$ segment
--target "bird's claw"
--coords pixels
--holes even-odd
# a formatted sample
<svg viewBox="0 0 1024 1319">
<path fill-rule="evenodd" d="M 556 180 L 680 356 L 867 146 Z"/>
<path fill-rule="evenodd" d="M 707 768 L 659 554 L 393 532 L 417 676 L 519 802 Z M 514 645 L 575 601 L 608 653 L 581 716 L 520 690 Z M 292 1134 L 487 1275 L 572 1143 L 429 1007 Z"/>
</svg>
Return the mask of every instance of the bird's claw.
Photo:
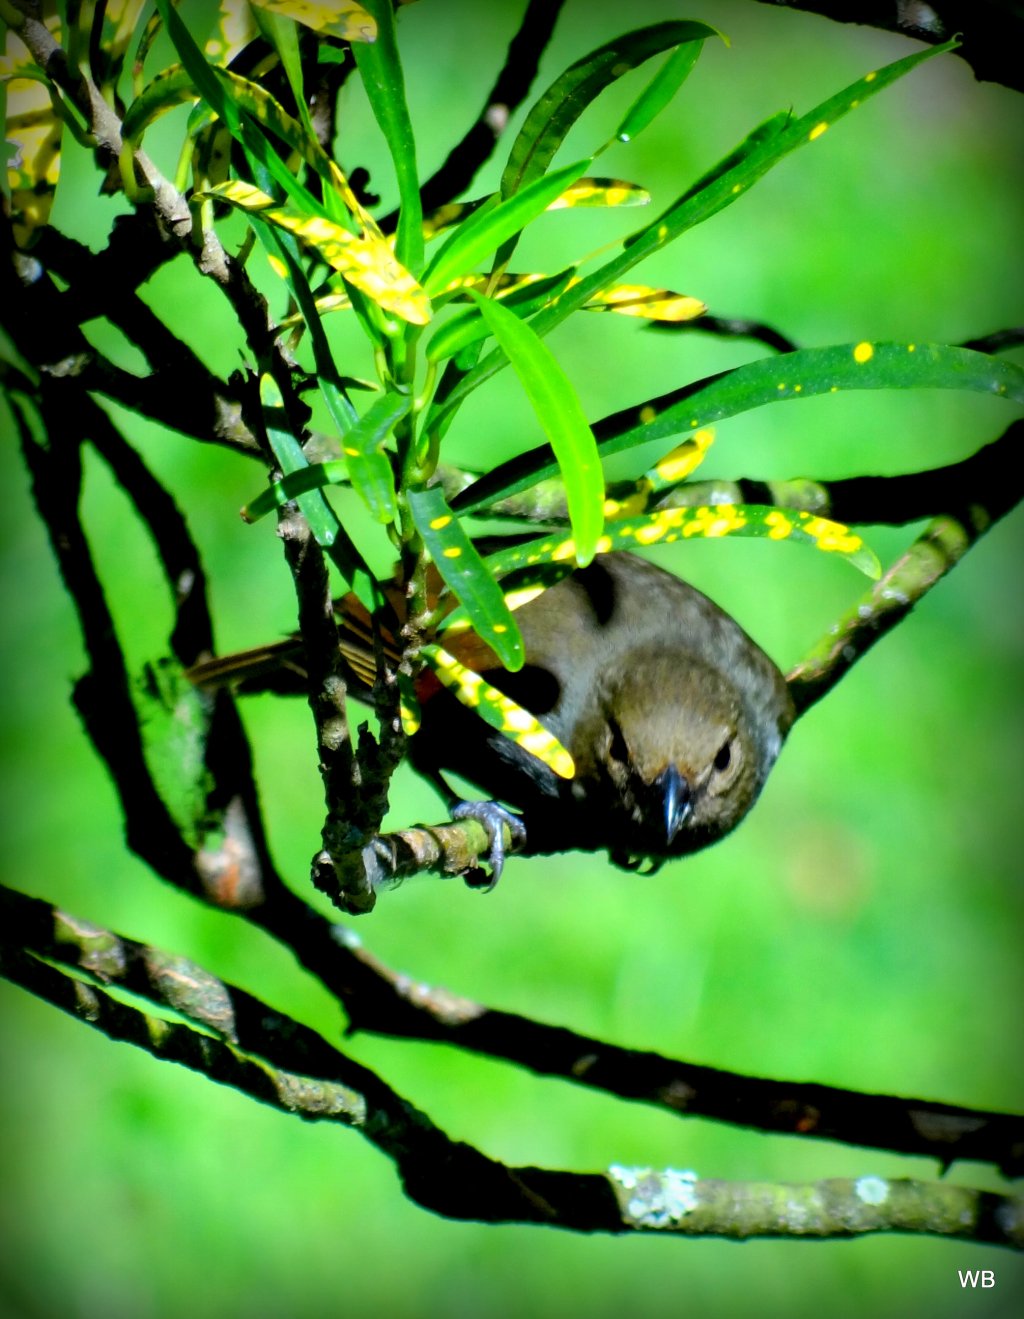
<svg viewBox="0 0 1024 1319">
<path fill-rule="evenodd" d="M 452 819 L 473 819 L 481 825 L 487 834 L 489 845 L 488 860 L 491 872 L 489 877 L 479 868 L 466 873 L 465 880 L 467 885 L 485 892 L 491 891 L 499 881 L 507 852 L 504 841 L 503 826 L 508 827 L 513 846 L 521 846 L 526 840 L 526 830 L 521 818 L 495 802 L 460 801 L 453 806 L 451 813 Z"/>
</svg>

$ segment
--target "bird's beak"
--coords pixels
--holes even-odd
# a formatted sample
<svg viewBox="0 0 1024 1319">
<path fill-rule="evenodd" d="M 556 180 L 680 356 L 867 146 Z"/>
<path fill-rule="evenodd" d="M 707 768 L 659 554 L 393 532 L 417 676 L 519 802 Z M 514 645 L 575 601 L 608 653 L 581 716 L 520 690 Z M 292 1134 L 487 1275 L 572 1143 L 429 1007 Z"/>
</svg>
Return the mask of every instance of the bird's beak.
<svg viewBox="0 0 1024 1319">
<path fill-rule="evenodd" d="M 688 782 L 674 765 L 670 764 L 657 778 L 656 783 L 663 790 L 664 818 L 667 844 L 671 844 L 688 817 L 692 808 L 690 787 Z"/>
</svg>

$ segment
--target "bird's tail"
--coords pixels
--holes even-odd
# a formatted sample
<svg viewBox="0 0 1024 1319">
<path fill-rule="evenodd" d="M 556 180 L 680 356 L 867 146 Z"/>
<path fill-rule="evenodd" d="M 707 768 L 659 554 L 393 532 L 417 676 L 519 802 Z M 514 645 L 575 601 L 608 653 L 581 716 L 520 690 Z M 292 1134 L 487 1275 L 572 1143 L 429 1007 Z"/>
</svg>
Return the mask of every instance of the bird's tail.
<svg viewBox="0 0 1024 1319">
<path fill-rule="evenodd" d="M 203 660 L 186 670 L 186 676 L 194 685 L 210 689 L 231 688 L 243 694 L 270 692 L 281 694 L 305 694 L 307 690 L 307 675 L 304 644 L 300 636 L 293 635 L 271 643 Z M 348 594 L 335 602 L 340 648 L 352 694 L 368 698 L 374 684 L 376 672 L 374 635 L 369 613 L 355 595 Z M 398 650 L 391 632 L 381 631 L 381 642 L 388 657 L 397 663 Z"/>
</svg>

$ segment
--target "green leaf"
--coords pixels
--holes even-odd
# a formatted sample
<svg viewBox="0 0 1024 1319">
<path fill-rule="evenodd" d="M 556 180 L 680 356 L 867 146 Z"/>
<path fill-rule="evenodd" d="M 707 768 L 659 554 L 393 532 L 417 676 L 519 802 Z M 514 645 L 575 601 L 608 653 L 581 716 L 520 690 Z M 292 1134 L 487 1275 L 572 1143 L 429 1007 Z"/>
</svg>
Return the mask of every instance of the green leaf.
<svg viewBox="0 0 1024 1319">
<path fill-rule="evenodd" d="M 687 191 L 659 217 L 626 241 L 623 252 L 566 292 L 555 305 L 538 314 L 532 325 L 541 337 L 591 300 L 596 293 L 622 278 L 627 270 L 686 231 L 731 204 L 792 150 L 819 139 L 833 123 L 925 61 L 955 48 L 959 43 L 954 40 L 911 55 L 862 78 L 748 150 L 736 164 L 721 174 L 713 171 L 714 180 L 694 195 Z M 432 409 L 426 423 L 431 430 L 472 391 L 506 365 L 502 354 L 493 351 L 459 382 L 436 409 Z"/>
<path fill-rule="evenodd" d="M 270 375 L 264 374 L 260 381 L 260 395 L 268 441 L 278 464 L 286 474 L 307 468 L 309 464 L 296 437 L 284 426 L 277 423 L 274 414 L 281 415 L 283 399 L 277 384 Z M 299 495 L 297 501 L 314 537 L 322 547 L 332 546 L 338 534 L 338 524 L 336 516 L 320 492 Z"/>
<path fill-rule="evenodd" d="M 403 74 L 395 38 L 394 17 L 391 0 L 364 0 L 378 25 L 377 39 L 371 44 L 356 43 L 352 49 L 375 118 L 383 133 L 394 164 L 401 202 L 396 241 L 396 254 L 399 261 L 415 273 L 422 269 L 424 256 L 420 191 L 413 131 L 406 100 Z"/>
<path fill-rule="evenodd" d="M 244 112 L 232 87 L 232 76 L 211 66 L 195 42 L 170 0 L 156 0 L 156 5 L 172 42 L 200 97 L 209 105 L 247 152 L 305 212 L 314 215 L 326 215 L 325 211 L 308 190 L 298 182 L 258 129 L 250 116 Z M 263 93 L 264 100 L 272 101 L 268 94 Z M 286 113 L 278 107 L 282 116 Z"/>
<path fill-rule="evenodd" d="M 197 95 L 193 79 L 182 65 L 176 64 L 157 75 L 132 102 L 124 116 L 122 127 L 122 135 L 125 140 L 138 144 L 146 128 L 156 119 L 169 110 L 187 101 L 195 100 Z"/>
<path fill-rule="evenodd" d="M 498 303 L 471 291 L 491 332 L 512 363 L 548 437 L 565 482 L 569 517 L 576 543 L 578 563 L 585 565 L 592 559 L 603 523 L 604 479 L 596 444 L 577 396 L 563 370 L 529 325 Z"/>
<path fill-rule="evenodd" d="M 298 257 L 298 245 L 291 235 L 253 219 L 251 223 L 268 256 L 275 257 L 284 268 L 287 284 L 309 330 L 320 390 L 339 433 L 345 434 L 356 420 L 355 410 L 346 396 L 329 348 L 309 284 Z M 333 539 L 325 544 L 328 554 L 346 583 L 367 604 L 371 597 L 373 577 L 363 557 L 326 502 L 320 497 L 324 508 L 332 519 Z M 294 447 L 288 446 L 295 461 L 295 472 L 308 470 L 304 453 L 296 441 Z M 267 398 L 280 397 L 275 384 L 268 376 L 266 386 Z"/>
<path fill-rule="evenodd" d="M 393 521 L 395 514 L 395 487 L 391 465 L 381 447 L 396 422 L 408 412 L 411 405 L 410 396 L 389 392 L 376 400 L 362 417 L 349 427 L 342 425 L 345 460 L 317 463 L 294 470 L 263 492 L 242 509 L 242 517 L 249 522 L 254 522 L 285 503 L 307 492 L 349 482 L 363 498 L 376 520 L 385 523 Z M 336 410 L 332 409 L 336 424 L 339 419 Z M 336 388 L 323 380 L 329 390 Z"/>
<path fill-rule="evenodd" d="M 461 702 L 528 752 L 544 762 L 559 776 L 568 779 L 574 777 L 575 767 L 571 756 L 552 734 L 529 713 L 478 674 L 464 666 L 448 652 L 433 642 L 422 648 L 421 654 L 441 682 L 452 691 Z"/>
<path fill-rule="evenodd" d="M 756 150 L 777 138 L 794 120 L 794 113 L 789 109 L 778 112 L 764 121 L 749 133 L 746 138 L 686 189 L 679 200 L 684 201 L 695 196 L 749 157 Z M 640 235 L 633 235 L 627 242 L 627 246 Z"/>
<path fill-rule="evenodd" d="M 701 23 L 683 21 L 662 23 L 628 33 L 596 49 L 566 69 L 534 104 L 513 144 L 501 181 L 501 196 L 507 199 L 534 180 L 544 175 L 571 127 L 591 102 L 612 82 L 658 53 L 685 42 L 700 41 L 715 34 L 715 30 Z"/>
<path fill-rule="evenodd" d="M 134 682 L 130 697 L 137 712 L 146 763 L 159 795 L 184 839 L 193 850 L 202 846 L 215 819 L 211 816 L 209 804 L 213 782 L 207 761 L 208 743 L 212 710 L 210 702 L 185 676 L 177 662 L 166 658 L 155 664 L 147 664 Z"/>
<path fill-rule="evenodd" d="M 516 672 L 523 666 L 525 655 L 521 634 L 506 604 L 503 593 L 459 521 L 449 509 L 440 485 L 421 490 L 410 490 L 407 496 L 413 519 L 426 547 L 445 582 L 462 603 L 474 629 L 491 647 L 506 669 Z"/>
<path fill-rule="evenodd" d="M 666 108 L 694 68 L 703 46 L 703 39 L 682 43 L 673 51 L 631 107 L 617 129 L 615 139 L 624 142 L 632 141 Z"/>
<path fill-rule="evenodd" d="M 846 389 L 890 389 L 925 388 L 970 390 L 1024 402 L 1024 369 L 1010 362 L 968 349 L 936 344 L 862 343 L 807 349 L 759 360 L 686 386 L 604 418 L 593 427 L 603 457 L 663 437 L 683 433 L 772 402 L 796 400 Z M 544 444 L 500 466 L 461 493 L 453 505 L 461 511 L 472 510 L 526 488 L 556 473 L 558 464 L 551 446 Z"/>
<path fill-rule="evenodd" d="M 389 391 L 374 402 L 354 426 L 344 434 L 342 444 L 352 485 L 364 500 L 375 519 L 382 523 L 391 523 L 396 515 L 394 476 L 390 462 L 382 447 L 396 423 L 408 413 L 412 404 L 411 396 Z"/>
<path fill-rule="evenodd" d="M 503 293 L 499 300 L 503 306 L 514 309 L 516 315 L 523 319 L 533 314 L 562 292 L 573 276 L 574 267 L 552 276 L 504 276 L 501 283 L 508 285 L 508 291 Z M 461 310 L 447 320 L 433 335 L 425 347 L 428 360 L 437 361 L 453 355 L 469 344 L 490 335 L 490 331 L 476 306 Z M 487 277 L 483 275 L 477 283 L 487 284 Z M 466 297 L 469 289 L 472 285 L 466 285 Z"/>
<path fill-rule="evenodd" d="M 587 158 L 537 179 L 509 200 L 483 205 L 472 213 L 454 232 L 433 258 L 423 277 L 423 286 L 431 297 L 439 296 L 454 280 L 471 271 L 478 263 L 495 252 L 504 242 L 518 233 L 531 221 L 547 209 L 589 166 L 591 161 Z"/>
<path fill-rule="evenodd" d="M 229 70 L 216 69 L 215 74 L 222 84 L 225 96 L 231 98 L 244 113 L 262 128 L 271 133 L 297 154 L 317 173 L 323 184 L 323 205 L 286 170 L 291 185 L 284 184 L 286 193 L 305 213 L 327 215 L 352 229 L 354 220 L 361 230 L 380 236 L 377 225 L 358 201 L 341 169 L 327 154 L 317 139 L 311 125 L 306 125 L 288 114 L 276 99 L 260 85 Z M 260 145 L 248 119 L 242 118 L 250 131 L 242 140 L 247 149 L 252 149 L 258 161 L 273 172 L 278 168 L 265 158 L 272 153 L 268 145 Z"/>
<path fill-rule="evenodd" d="M 639 517 L 623 518 L 608 524 L 597 546 L 599 553 L 692 539 L 755 538 L 808 544 L 821 551 L 838 555 L 875 580 L 882 574 L 878 558 L 865 542 L 845 525 L 809 513 L 770 506 L 726 504 L 697 507 L 675 507 Z M 576 552 L 572 537 L 550 536 L 514 546 L 487 557 L 486 565 L 497 578 L 524 568 L 540 569 L 549 564 L 570 564 Z"/>
<path fill-rule="evenodd" d="M 253 524 L 286 503 L 312 491 L 321 490 L 327 486 L 344 484 L 349 482 L 348 464 L 343 460 L 330 460 L 298 468 L 269 486 L 239 511 L 245 523 Z"/>
</svg>

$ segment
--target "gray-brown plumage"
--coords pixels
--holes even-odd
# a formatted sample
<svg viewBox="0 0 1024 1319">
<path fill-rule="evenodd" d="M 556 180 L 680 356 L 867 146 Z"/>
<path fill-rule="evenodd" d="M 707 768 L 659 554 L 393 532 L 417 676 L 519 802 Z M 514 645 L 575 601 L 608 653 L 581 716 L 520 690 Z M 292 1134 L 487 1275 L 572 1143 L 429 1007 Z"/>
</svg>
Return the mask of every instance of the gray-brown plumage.
<svg viewBox="0 0 1024 1319">
<path fill-rule="evenodd" d="M 538 717 L 574 756 L 576 775 L 568 781 L 468 712 L 444 719 L 432 715 L 412 743 L 413 757 L 425 767 L 452 769 L 523 813 L 526 852 L 608 849 L 618 861 L 683 855 L 711 844 L 737 825 L 756 800 L 793 721 L 794 709 L 782 673 L 736 622 L 693 587 L 633 554 L 617 552 L 600 556 L 515 612 L 527 653 L 522 671 L 489 670 L 486 677 Z"/>
<path fill-rule="evenodd" d="M 497 666 L 492 652 L 471 634 L 450 645 L 456 656 L 535 715 L 571 753 L 577 770 L 572 780 L 561 779 L 546 764 L 491 727 L 429 677 L 421 684 L 422 727 L 409 744 L 413 765 L 437 781 L 442 771 L 453 771 L 518 812 L 524 829 L 515 832 L 526 853 L 607 849 L 615 861 L 628 865 L 691 853 L 720 839 L 742 820 L 758 796 L 795 716 L 782 672 L 737 623 L 692 586 L 633 554 L 617 552 L 601 555 L 515 611 L 527 653 L 523 670 L 512 674 Z M 255 686 L 282 686 L 265 678 L 266 665 L 295 660 L 295 648 L 284 645 L 199 667 L 196 680 L 238 675 L 264 674 Z M 502 814 L 473 803 L 458 813 L 480 817 L 499 840 Z M 491 862 L 500 871 L 500 844 Z"/>
</svg>

